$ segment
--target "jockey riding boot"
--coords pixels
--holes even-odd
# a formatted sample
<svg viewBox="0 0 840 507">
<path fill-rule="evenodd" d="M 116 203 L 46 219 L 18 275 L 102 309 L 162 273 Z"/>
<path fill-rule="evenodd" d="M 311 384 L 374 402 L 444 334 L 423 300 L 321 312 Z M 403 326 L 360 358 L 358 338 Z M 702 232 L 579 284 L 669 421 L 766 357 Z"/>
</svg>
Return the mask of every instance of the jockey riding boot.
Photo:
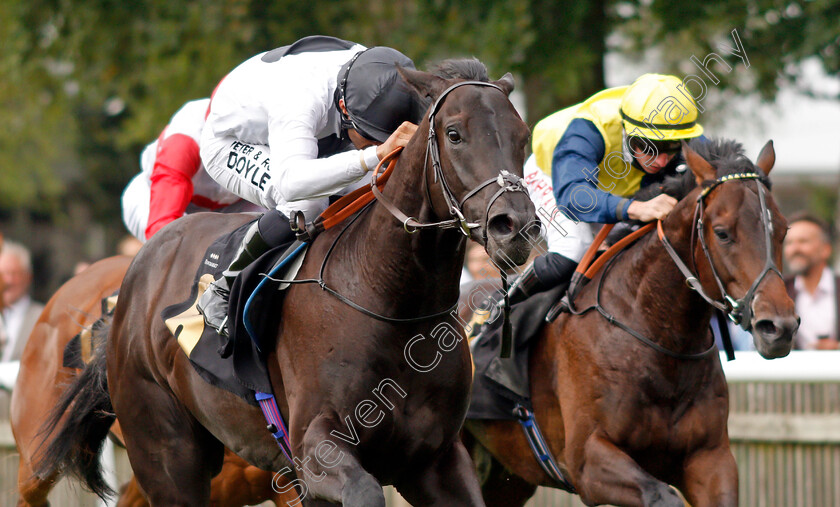
<svg viewBox="0 0 840 507">
<path fill-rule="evenodd" d="M 228 337 L 228 315 L 230 291 L 236 277 L 241 271 L 270 249 L 286 244 L 291 244 L 295 238 L 294 234 L 291 230 L 288 219 L 278 209 L 267 212 L 251 225 L 247 231 L 232 262 L 219 279 L 210 284 L 200 298 L 197 305 L 198 311 L 202 314 L 207 325 L 217 330 L 222 337 Z"/>
<path fill-rule="evenodd" d="M 568 284 L 577 266 L 577 262 L 555 252 L 551 252 L 536 258 L 534 261 L 510 287 L 508 292 L 510 305 L 521 302 L 536 294 L 553 288 L 562 284 Z"/>
</svg>

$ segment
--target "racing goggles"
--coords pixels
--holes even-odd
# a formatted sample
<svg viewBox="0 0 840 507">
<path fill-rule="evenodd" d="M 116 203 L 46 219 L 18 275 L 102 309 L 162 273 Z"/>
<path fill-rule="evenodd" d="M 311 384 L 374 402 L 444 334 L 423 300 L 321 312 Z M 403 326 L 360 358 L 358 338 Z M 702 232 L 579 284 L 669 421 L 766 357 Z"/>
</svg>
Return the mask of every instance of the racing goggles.
<svg viewBox="0 0 840 507">
<path fill-rule="evenodd" d="M 636 136 L 632 136 L 628 138 L 628 144 L 631 150 L 644 152 L 642 153 L 659 154 L 663 153 L 672 155 L 681 151 L 682 147 L 680 140 L 668 140 L 666 141 L 654 140 Z"/>
</svg>

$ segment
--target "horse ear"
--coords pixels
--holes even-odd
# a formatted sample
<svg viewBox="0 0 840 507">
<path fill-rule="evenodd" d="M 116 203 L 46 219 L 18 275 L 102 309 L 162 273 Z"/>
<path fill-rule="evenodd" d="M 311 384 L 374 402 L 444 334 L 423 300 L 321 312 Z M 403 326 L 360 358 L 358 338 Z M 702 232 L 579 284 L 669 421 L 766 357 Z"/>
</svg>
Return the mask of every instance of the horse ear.
<svg viewBox="0 0 840 507">
<path fill-rule="evenodd" d="M 498 86 L 508 95 L 514 90 L 515 84 L 514 78 L 512 74 L 508 72 L 501 77 L 502 78 L 492 83 Z"/>
<path fill-rule="evenodd" d="M 420 98 L 426 98 L 435 99 L 446 89 L 447 81 L 430 73 L 409 69 L 397 66 L 397 70 L 403 79 Z"/>
<path fill-rule="evenodd" d="M 683 155 L 689 167 L 694 174 L 698 185 L 700 185 L 705 181 L 714 180 L 716 177 L 716 171 L 712 165 L 691 148 L 686 141 L 682 141 L 682 149 Z"/>
<path fill-rule="evenodd" d="M 756 166 L 764 172 L 764 175 L 769 175 L 775 163 L 775 153 L 773 141 L 769 140 L 762 149 L 757 159 Z"/>
</svg>

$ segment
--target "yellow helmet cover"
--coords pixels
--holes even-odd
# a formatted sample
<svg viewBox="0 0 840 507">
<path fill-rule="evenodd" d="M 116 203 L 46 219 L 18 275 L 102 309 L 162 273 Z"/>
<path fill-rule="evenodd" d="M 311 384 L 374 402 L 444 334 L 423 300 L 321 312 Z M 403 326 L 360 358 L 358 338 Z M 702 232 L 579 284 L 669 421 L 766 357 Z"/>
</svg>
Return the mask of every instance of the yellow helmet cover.
<svg viewBox="0 0 840 507">
<path fill-rule="evenodd" d="M 620 105 L 620 111 L 625 132 L 629 136 L 641 137 L 656 141 L 687 139 L 700 136 L 703 132 L 703 128 L 697 121 L 699 115 L 693 96 L 679 79 L 674 76 L 657 74 L 645 74 L 638 78 L 626 91 L 622 97 Z"/>
</svg>

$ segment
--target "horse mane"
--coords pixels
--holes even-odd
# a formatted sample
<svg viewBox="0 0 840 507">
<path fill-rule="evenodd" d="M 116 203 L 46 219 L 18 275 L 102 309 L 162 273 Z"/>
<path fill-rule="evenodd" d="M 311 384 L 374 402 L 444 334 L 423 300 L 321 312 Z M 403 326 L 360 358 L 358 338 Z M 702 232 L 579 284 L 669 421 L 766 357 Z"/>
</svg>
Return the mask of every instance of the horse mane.
<svg viewBox="0 0 840 507">
<path fill-rule="evenodd" d="M 696 181 L 692 172 L 686 167 L 684 171 L 672 175 L 666 176 L 660 184 L 653 184 L 639 190 L 633 198 L 638 201 L 648 201 L 663 193 L 675 198 L 679 201 L 690 193 L 696 186 Z"/>
<path fill-rule="evenodd" d="M 716 138 L 711 138 L 704 141 L 696 139 L 690 143 L 690 147 L 714 167 L 718 178 L 730 175 L 743 173 L 759 175 L 762 182 L 767 188 L 771 188 L 771 183 L 768 176 L 762 173 L 745 154 L 742 144 L 732 139 Z"/>
<path fill-rule="evenodd" d="M 443 60 L 429 67 L 427 72 L 441 78 L 448 80 L 466 80 L 486 82 L 490 82 L 489 74 L 485 65 L 481 61 L 474 57 L 467 57 L 463 58 L 451 58 Z M 412 122 L 419 124 L 423 117 L 424 113 L 432 104 L 432 99 L 425 97 L 419 97 L 417 104 L 417 114 Z"/>
<path fill-rule="evenodd" d="M 489 75 L 487 68 L 481 61 L 474 57 L 466 58 L 452 58 L 441 61 L 429 69 L 429 72 L 439 77 L 446 79 L 462 79 L 485 82 L 490 82 Z"/>
</svg>

